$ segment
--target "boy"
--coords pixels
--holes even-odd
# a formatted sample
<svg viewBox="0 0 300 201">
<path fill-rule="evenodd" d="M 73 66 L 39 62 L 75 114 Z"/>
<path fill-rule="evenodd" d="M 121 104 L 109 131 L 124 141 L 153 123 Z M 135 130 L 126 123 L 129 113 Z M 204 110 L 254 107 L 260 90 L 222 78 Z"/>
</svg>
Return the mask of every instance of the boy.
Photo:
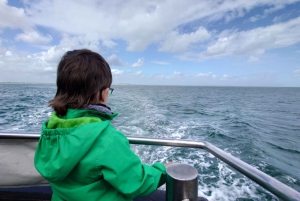
<svg viewBox="0 0 300 201">
<path fill-rule="evenodd" d="M 117 115 L 111 112 L 110 108 L 106 106 L 109 93 L 113 91 L 110 87 L 112 83 L 112 74 L 109 66 L 102 56 L 89 50 L 82 49 L 67 52 L 62 58 L 58 66 L 57 73 L 57 91 L 54 99 L 48 103 L 54 110 L 53 115 L 42 126 L 42 133 L 36 151 L 34 164 L 36 168 L 49 182 L 53 191 L 52 200 L 57 201 L 65 200 L 72 201 L 83 201 L 81 200 L 98 201 L 126 201 L 133 200 L 135 197 L 149 194 L 156 190 L 159 186 L 165 183 L 166 178 L 165 165 L 161 163 L 155 163 L 152 167 L 142 163 L 130 148 L 128 141 L 124 135 L 110 125 L 110 121 Z"/>
</svg>

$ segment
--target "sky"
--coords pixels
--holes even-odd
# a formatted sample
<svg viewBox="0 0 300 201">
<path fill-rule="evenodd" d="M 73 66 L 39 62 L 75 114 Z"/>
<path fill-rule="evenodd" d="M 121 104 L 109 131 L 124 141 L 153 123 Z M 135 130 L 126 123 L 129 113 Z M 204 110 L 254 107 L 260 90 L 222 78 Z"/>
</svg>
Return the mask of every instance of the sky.
<svg viewBox="0 0 300 201">
<path fill-rule="evenodd" d="M 282 87 L 300 87 L 300 0 L 153 0 L 111 0 L 107 1 L 91 0 L 0 0 L 0 82 L 56 83 L 56 70 L 59 60 L 66 51 L 85 48 L 99 53 L 109 62 L 113 76 L 113 84 L 173 85 L 220 86 L 259 86 Z"/>
</svg>

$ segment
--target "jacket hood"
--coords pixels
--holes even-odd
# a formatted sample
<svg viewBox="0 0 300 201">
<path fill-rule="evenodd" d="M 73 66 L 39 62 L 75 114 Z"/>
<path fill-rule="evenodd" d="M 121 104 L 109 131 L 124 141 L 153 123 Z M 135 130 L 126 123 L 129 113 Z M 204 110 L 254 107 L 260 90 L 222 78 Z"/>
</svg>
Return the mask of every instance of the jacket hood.
<svg viewBox="0 0 300 201">
<path fill-rule="evenodd" d="M 53 114 L 48 121 L 45 122 L 42 126 L 42 131 L 36 151 L 34 160 L 35 166 L 39 173 L 49 181 L 60 181 L 67 177 L 67 176 L 87 153 L 104 130 L 106 130 L 110 125 L 110 121 L 118 114 L 113 114 L 111 115 L 97 111 L 82 109 L 83 110 L 68 109 L 67 115 L 63 117 L 58 117 L 55 112 Z"/>
</svg>

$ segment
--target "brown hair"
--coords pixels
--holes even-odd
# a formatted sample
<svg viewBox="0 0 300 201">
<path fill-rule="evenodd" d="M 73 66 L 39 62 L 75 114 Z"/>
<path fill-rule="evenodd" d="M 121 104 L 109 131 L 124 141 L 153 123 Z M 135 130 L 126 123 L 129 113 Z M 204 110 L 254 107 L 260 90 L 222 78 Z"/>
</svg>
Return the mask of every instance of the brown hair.
<svg viewBox="0 0 300 201">
<path fill-rule="evenodd" d="M 56 111 L 58 115 L 62 116 L 66 115 L 67 108 L 80 108 L 88 104 L 97 104 L 97 95 L 99 90 L 104 87 L 110 87 L 112 83 L 112 76 L 111 71 L 109 65 L 102 56 L 97 53 L 91 51 L 86 49 L 82 49 L 80 50 L 75 50 L 66 52 L 59 62 L 57 70 L 57 91 L 55 96 L 53 100 L 49 101 L 49 105 Z"/>
</svg>

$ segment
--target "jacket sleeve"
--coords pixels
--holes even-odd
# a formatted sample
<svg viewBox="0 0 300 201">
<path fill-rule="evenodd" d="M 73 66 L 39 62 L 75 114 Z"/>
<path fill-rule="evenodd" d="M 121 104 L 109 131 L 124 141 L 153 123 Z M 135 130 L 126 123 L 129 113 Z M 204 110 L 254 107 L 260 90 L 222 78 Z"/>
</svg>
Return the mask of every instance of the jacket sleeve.
<svg viewBox="0 0 300 201">
<path fill-rule="evenodd" d="M 97 159 L 97 164 L 101 167 L 103 176 L 105 180 L 126 197 L 131 198 L 138 196 L 150 194 L 160 186 L 165 183 L 166 179 L 166 169 L 163 163 L 156 163 L 151 166 L 142 163 L 140 159 L 130 148 L 129 143 L 127 139 L 123 134 L 118 131 L 113 129 L 113 132 L 109 136 L 109 137 L 99 153 Z"/>
</svg>

